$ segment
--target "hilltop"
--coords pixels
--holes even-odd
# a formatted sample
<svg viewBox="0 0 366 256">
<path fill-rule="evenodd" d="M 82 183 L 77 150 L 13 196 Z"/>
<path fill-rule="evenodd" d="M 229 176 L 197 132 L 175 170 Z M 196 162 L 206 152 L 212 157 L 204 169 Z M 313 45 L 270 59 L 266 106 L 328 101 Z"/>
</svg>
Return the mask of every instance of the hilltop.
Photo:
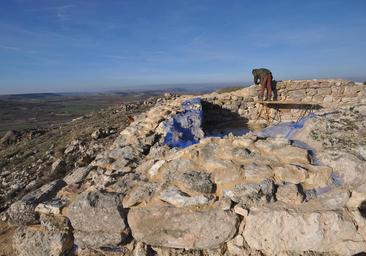
<svg viewBox="0 0 366 256">
<path fill-rule="evenodd" d="M 301 103 L 314 102 L 320 106 L 310 115 L 298 120 L 302 109 L 286 108 L 281 110 L 281 123 L 276 125 L 267 119 L 259 119 L 258 87 L 254 86 L 226 92 L 197 95 L 165 96 L 136 108 L 123 106 L 123 112 L 114 107 L 89 117 L 73 121 L 77 124 L 69 127 L 70 134 L 77 127 L 84 127 L 85 134 L 74 136 L 72 141 L 61 146 L 56 136 L 45 160 L 32 162 L 37 174 L 50 173 L 52 178 L 34 187 L 28 185 L 42 180 L 30 171 L 12 172 L 1 171 L 2 184 L 12 184 L 1 191 L 6 195 L 15 186 L 21 184 L 14 197 L 3 196 L 3 220 L 16 227 L 12 240 L 13 250 L 19 255 L 158 255 L 351 255 L 366 251 L 366 100 L 366 86 L 346 80 L 300 80 L 278 82 L 278 101 Z M 9 166 L 23 156 L 18 152 L 0 158 Z M 38 142 L 31 139 L 23 144 L 22 148 Z M 274 115 L 278 111 L 274 108 L 267 114 Z M 127 115 L 133 115 L 133 119 L 128 122 Z M 57 154 L 56 146 L 62 148 Z M 98 121 L 103 116 L 103 125 Z"/>
</svg>

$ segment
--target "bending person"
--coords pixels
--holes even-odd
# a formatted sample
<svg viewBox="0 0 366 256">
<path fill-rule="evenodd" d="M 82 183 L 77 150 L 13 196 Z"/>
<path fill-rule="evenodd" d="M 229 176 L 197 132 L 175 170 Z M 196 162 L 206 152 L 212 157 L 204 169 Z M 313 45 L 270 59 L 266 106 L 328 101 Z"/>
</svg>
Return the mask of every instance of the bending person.
<svg viewBox="0 0 366 256">
<path fill-rule="evenodd" d="M 272 98 L 272 83 L 273 77 L 271 71 L 265 68 L 262 68 L 258 69 L 254 69 L 253 68 L 252 73 L 254 77 L 254 82 L 256 85 L 261 84 L 260 97 L 261 100 L 271 100 Z M 267 95 L 264 99 L 264 93 L 265 87 L 267 90 Z"/>
</svg>

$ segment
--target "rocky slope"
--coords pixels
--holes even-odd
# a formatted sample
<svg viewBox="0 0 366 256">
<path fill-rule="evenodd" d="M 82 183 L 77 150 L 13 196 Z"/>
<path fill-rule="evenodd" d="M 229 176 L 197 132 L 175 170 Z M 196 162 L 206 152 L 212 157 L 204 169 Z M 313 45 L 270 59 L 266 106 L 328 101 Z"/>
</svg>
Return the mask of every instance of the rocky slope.
<svg viewBox="0 0 366 256">
<path fill-rule="evenodd" d="M 58 178 L 63 177 L 76 167 L 86 166 L 94 159 L 96 155 L 115 140 L 119 133 L 129 125 L 128 116 L 133 116 L 145 111 L 155 104 L 159 98 L 152 98 L 148 100 L 140 102 L 134 102 L 109 108 L 75 119 L 70 122 L 52 126 L 48 129 L 31 129 L 20 131 L 10 131 L 6 134 L 0 140 L 0 212 L 9 206 L 8 205 L 28 191 L 33 190 L 50 181 Z M 159 102 L 166 99 L 160 98 Z"/>
<path fill-rule="evenodd" d="M 251 87 L 230 93 L 201 95 L 201 105 L 192 107 L 203 111 L 203 123 L 193 122 L 191 118 L 183 119 L 185 103 L 194 96 L 184 96 L 166 101 L 135 117 L 134 121 L 116 137 L 112 145 L 99 151 L 89 163 L 74 167 L 65 178 L 56 180 L 30 192 L 12 204 L 6 213 L 10 223 L 17 226 L 13 241 L 13 246 L 18 255 L 198 255 L 351 255 L 366 251 L 366 160 L 365 156 L 366 100 L 366 86 L 343 80 L 313 80 L 309 81 L 285 81 L 278 84 L 278 96 L 280 100 L 303 102 L 317 102 L 323 107 L 311 118 L 307 119 L 303 127 L 298 127 L 290 133 L 268 137 L 257 131 L 238 136 L 227 134 L 227 130 L 250 129 L 256 128 L 259 105 L 255 102 L 259 88 Z M 168 146 L 167 138 L 175 140 L 183 137 L 187 127 L 193 128 L 194 137 L 200 142 L 184 148 Z M 285 109 L 282 113 L 283 120 L 295 120 L 301 110 Z M 184 132 L 167 130 L 169 124 L 179 125 Z"/>
<path fill-rule="evenodd" d="M 31 129 L 19 131 L 10 131 L 0 139 L 0 213 L 1 217 L 0 222 L 1 227 L 0 240 L 0 255 L 12 255 L 13 250 L 8 241 L 14 229 L 1 220 L 6 220 L 6 215 L 4 211 L 10 204 L 19 199 L 29 192 L 33 191 L 50 182 L 64 177 L 76 167 L 80 167 L 88 165 L 95 157 L 100 152 L 113 143 L 119 132 L 126 128 L 129 123 L 128 116 L 135 116 L 147 110 L 153 106 L 167 100 L 163 97 L 155 97 L 148 99 L 119 105 L 101 110 L 75 119 L 70 122 L 52 126 L 47 129 Z M 172 95 L 167 95 L 168 99 Z"/>
</svg>

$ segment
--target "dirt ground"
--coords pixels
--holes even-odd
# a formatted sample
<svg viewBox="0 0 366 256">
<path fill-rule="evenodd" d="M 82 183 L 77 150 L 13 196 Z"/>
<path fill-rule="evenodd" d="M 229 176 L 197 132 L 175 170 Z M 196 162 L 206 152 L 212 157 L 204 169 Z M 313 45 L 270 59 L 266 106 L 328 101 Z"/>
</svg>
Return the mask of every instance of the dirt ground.
<svg viewBox="0 0 366 256">
<path fill-rule="evenodd" d="M 16 255 L 12 247 L 12 239 L 16 228 L 8 226 L 5 222 L 0 221 L 0 256 L 14 256 Z"/>
</svg>

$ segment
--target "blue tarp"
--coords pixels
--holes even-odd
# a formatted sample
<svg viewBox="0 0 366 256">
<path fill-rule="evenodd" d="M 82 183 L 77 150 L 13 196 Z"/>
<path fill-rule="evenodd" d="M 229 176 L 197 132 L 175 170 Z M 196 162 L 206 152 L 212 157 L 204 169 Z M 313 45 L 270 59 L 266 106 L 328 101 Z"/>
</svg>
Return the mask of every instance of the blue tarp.
<svg viewBox="0 0 366 256">
<path fill-rule="evenodd" d="M 268 127 L 257 133 L 255 134 L 258 136 L 263 138 L 270 137 L 274 137 L 281 136 L 292 141 L 292 145 L 308 150 L 313 164 L 319 164 L 319 161 L 316 159 L 315 154 L 316 153 L 314 149 L 307 144 L 301 141 L 295 140 L 293 140 L 293 137 L 296 132 L 304 127 L 304 124 L 309 120 L 316 117 L 317 116 L 313 113 L 310 114 L 302 118 L 298 121 L 296 122 L 285 122 L 269 127 Z"/>
<path fill-rule="evenodd" d="M 288 139 L 292 139 L 293 136 L 298 130 L 303 128 L 305 123 L 310 119 L 315 117 L 317 116 L 313 113 L 310 114 L 300 119 L 299 121 L 295 122 L 285 122 L 266 128 L 261 131 L 257 133 L 257 136 L 262 137 L 270 137 L 283 136 L 283 137 Z"/>
<path fill-rule="evenodd" d="M 164 126 L 166 131 L 166 135 L 164 139 L 164 143 L 172 147 L 177 147 L 182 148 L 198 143 L 200 139 L 204 136 L 203 132 L 201 128 L 202 124 L 203 114 L 202 106 L 200 98 L 195 98 L 193 99 L 187 100 L 182 103 L 182 111 L 171 118 L 164 123 Z"/>
<path fill-rule="evenodd" d="M 280 123 L 274 126 L 266 128 L 261 131 L 257 133 L 257 136 L 262 137 L 271 137 L 282 136 L 292 141 L 292 145 L 308 150 L 310 155 L 312 159 L 312 164 L 316 165 L 321 163 L 316 158 L 316 153 L 314 149 L 307 144 L 301 141 L 297 140 L 293 140 L 293 136 L 298 130 L 303 128 L 305 123 L 312 118 L 316 118 L 316 114 L 312 113 L 307 116 L 301 119 L 297 122 L 292 122 Z M 307 197 L 307 198 L 316 197 L 328 192 L 334 187 L 338 187 L 342 184 L 342 180 L 338 173 L 332 172 L 331 176 L 332 184 L 328 186 L 304 191 Z"/>
<path fill-rule="evenodd" d="M 269 127 L 268 127 L 257 133 L 256 132 L 257 136 L 265 138 L 268 137 L 272 137 L 281 136 L 287 139 L 292 140 L 292 145 L 308 150 L 313 164 L 319 164 L 319 163 L 315 156 L 315 150 L 307 144 L 301 141 L 295 140 L 293 140 L 293 137 L 296 132 L 304 127 L 304 124 L 309 120 L 316 117 L 317 116 L 313 113 L 310 114 L 300 119 L 299 121 L 295 122 L 285 122 Z"/>
</svg>

